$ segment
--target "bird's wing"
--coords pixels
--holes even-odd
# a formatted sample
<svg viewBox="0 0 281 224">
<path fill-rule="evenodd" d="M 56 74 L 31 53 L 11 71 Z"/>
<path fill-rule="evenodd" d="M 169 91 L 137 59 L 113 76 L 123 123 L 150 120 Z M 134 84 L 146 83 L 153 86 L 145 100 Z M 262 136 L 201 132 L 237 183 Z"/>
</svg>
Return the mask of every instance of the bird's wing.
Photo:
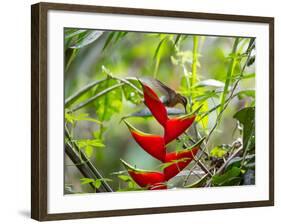
<svg viewBox="0 0 281 224">
<path fill-rule="evenodd" d="M 175 91 L 160 81 L 161 80 L 150 78 L 146 78 L 145 77 L 144 82 L 149 82 L 147 83 L 152 85 L 160 91 L 163 95 L 169 99 L 169 98 L 174 96 L 176 93 Z"/>
</svg>

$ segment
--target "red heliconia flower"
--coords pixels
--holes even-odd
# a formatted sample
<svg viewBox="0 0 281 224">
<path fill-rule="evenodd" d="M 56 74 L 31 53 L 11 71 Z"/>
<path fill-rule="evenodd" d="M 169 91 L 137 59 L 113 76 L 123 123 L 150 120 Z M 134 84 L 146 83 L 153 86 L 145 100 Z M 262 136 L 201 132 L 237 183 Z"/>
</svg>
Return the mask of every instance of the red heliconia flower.
<svg viewBox="0 0 281 224">
<path fill-rule="evenodd" d="M 145 133 L 140 131 L 135 128 L 130 124 L 126 121 L 124 120 L 125 123 L 128 127 L 132 135 L 135 140 L 144 150 L 157 159 L 163 162 L 165 161 L 166 151 L 165 145 L 164 138 L 161 136 L 150 134 Z"/>
<path fill-rule="evenodd" d="M 167 120 L 164 130 L 164 136 L 165 144 L 167 144 L 175 139 L 188 129 L 192 124 L 196 117 L 195 113 L 190 115 L 186 115 L 178 117 L 174 117 Z"/>
<path fill-rule="evenodd" d="M 168 119 L 167 111 L 164 104 L 161 101 L 155 92 L 147 85 L 141 82 L 140 82 L 142 86 L 143 90 L 144 98 L 144 102 L 147 107 L 148 107 L 152 114 L 159 123 L 164 127 L 165 127 L 166 122 Z"/>
<path fill-rule="evenodd" d="M 171 165 L 170 165 L 165 168 L 164 167 L 164 172 L 166 181 L 167 181 L 178 174 L 181 171 L 193 160 L 199 149 L 201 144 L 204 140 L 205 138 L 200 139 L 195 145 L 191 146 L 189 149 L 185 149 L 181 151 L 176 152 L 168 153 L 166 155 L 165 163 L 171 163 Z"/>
<path fill-rule="evenodd" d="M 132 178 L 139 186 L 143 188 L 147 188 L 151 190 L 167 189 L 167 187 L 165 184 L 165 175 L 162 173 L 153 171 L 149 171 L 137 169 L 132 166 L 123 160 L 121 158 L 121 161 L 127 170 L 129 174 Z"/>
<path fill-rule="evenodd" d="M 166 153 L 166 145 L 178 137 L 190 127 L 196 118 L 196 114 L 200 109 L 200 107 L 195 111 L 192 114 L 169 118 L 164 104 L 162 103 L 157 95 L 150 87 L 141 82 L 144 96 L 144 102 L 155 118 L 164 128 L 164 137 L 160 136 L 141 132 L 124 120 L 136 142 L 147 152 L 155 158 L 161 161 L 167 165 L 162 172 L 148 171 L 137 169 L 122 160 L 121 160 L 132 178 L 140 187 L 152 190 L 161 189 L 167 189 L 166 182 L 175 176 L 191 162 L 198 151 L 201 143 L 203 142 L 204 138 L 191 147 L 178 152 Z"/>
</svg>

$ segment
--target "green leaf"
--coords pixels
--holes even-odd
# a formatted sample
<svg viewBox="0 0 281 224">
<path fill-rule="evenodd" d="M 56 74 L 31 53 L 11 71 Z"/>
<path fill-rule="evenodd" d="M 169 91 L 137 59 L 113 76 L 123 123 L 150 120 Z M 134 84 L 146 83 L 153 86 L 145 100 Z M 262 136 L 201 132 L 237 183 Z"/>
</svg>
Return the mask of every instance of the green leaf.
<svg viewBox="0 0 281 224">
<path fill-rule="evenodd" d="M 194 102 L 193 107 L 193 108 L 197 108 L 201 106 L 201 108 L 200 113 L 196 116 L 196 120 L 198 123 L 202 128 L 202 129 L 206 129 L 208 126 L 209 118 L 207 114 L 206 116 L 206 112 L 207 112 L 209 108 L 208 102 L 207 100 L 202 102 L 198 101 Z"/>
<path fill-rule="evenodd" d="M 90 145 L 93 147 L 96 147 L 101 148 L 105 147 L 105 146 L 100 139 L 96 139 L 92 140 L 89 140 L 88 143 Z"/>
<path fill-rule="evenodd" d="M 130 176 L 124 175 L 118 175 L 118 178 L 126 182 L 128 182 L 132 181 L 132 178 Z"/>
<path fill-rule="evenodd" d="M 180 40 L 181 38 L 181 34 L 178 34 L 176 37 L 174 44 L 176 46 Z"/>
<path fill-rule="evenodd" d="M 110 120 L 112 115 L 118 113 L 119 113 L 122 108 L 122 93 L 120 88 L 116 88 L 105 94 L 94 101 L 93 104 L 96 109 L 96 113 L 100 121 L 106 121 Z M 104 90 L 118 83 L 116 82 L 118 81 L 108 78 L 107 80 L 102 83 L 100 83 L 97 87 L 95 91 L 95 95 Z"/>
<path fill-rule="evenodd" d="M 250 97 L 255 98 L 255 90 L 243 90 L 237 93 L 238 97 L 240 100 L 246 97 Z"/>
<path fill-rule="evenodd" d="M 65 35 L 64 38 L 65 52 L 67 53 L 68 50 L 77 50 L 75 49 L 70 49 L 70 47 L 82 41 L 87 35 L 90 31 L 89 30 L 79 29 L 65 29 L 64 34 Z"/>
<path fill-rule="evenodd" d="M 87 30 L 79 29 L 77 30 L 76 29 L 72 30 L 67 32 L 67 30 L 65 34 L 65 39 L 68 39 L 81 34 L 87 32 Z"/>
<path fill-rule="evenodd" d="M 93 152 L 93 148 L 89 145 L 86 145 L 85 150 L 86 155 L 88 158 L 92 156 Z"/>
<path fill-rule="evenodd" d="M 72 116 L 70 115 L 72 114 L 66 113 L 65 114 L 65 120 L 69 123 L 73 124 L 74 122 L 74 120 Z"/>
<path fill-rule="evenodd" d="M 102 148 L 106 146 L 103 144 L 101 139 L 81 139 L 79 140 L 75 140 L 76 143 L 80 149 L 84 149 L 85 153 L 86 153 L 87 157 L 91 157 L 93 153 L 94 148 Z"/>
<path fill-rule="evenodd" d="M 241 180 L 240 173 L 241 175 L 241 169 L 237 167 L 232 167 L 232 168 L 224 173 L 225 174 L 219 175 L 214 175 L 212 178 L 212 184 L 215 186 L 230 186 L 239 184 Z"/>
<path fill-rule="evenodd" d="M 223 147 L 219 146 L 218 146 L 214 148 L 213 148 L 210 153 L 211 156 L 219 158 L 225 157 L 224 156 L 227 152 Z"/>
<path fill-rule="evenodd" d="M 255 78 L 256 74 L 255 73 L 252 73 L 248 74 L 244 74 L 242 77 L 242 79 L 246 79 Z"/>
<path fill-rule="evenodd" d="M 191 158 L 183 158 L 176 160 L 172 160 L 172 161 L 160 164 L 160 166 L 159 166 L 161 170 L 163 170 L 168 167 L 174 164 L 175 164 L 188 161 L 189 160 L 191 160 Z"/>
<path fill-rule="evenodd" d="M 122 38 L 126 35 L 127 35 L 128 32 L 122 32 L 124 31 L 120 32 L 117 32 L 116 38 L 115 38 L 114 42 L 115 44 Z"/>
<path fill-rule="evenodd" d="M 115 34 L 115 32 L 111 32 L 108 36 L 106 40 L 104 45 L 103 50 L 105 50 L 110 43 L 113 38 Z"/>
<path fill-rule="evenodd" d="M 243 125 L 243 144 L 244 150 L 249 150 L 253 148 L 255 143 L 255 107 L 246 107 L 237 112 L 233 117 L 239 121 L 239 123 Z"/>
<path fill-rule="evenodd" d="M 88 184 L 91 183 L 92 183 L 96 180 L 89 178 L 81 178 L 80 180 L 82 185 Z"/>
<path fill-rule="evenodd" d="M 155 60 L 159 60 L 161 57 L 161 52 L 162 54 L 161 49 L 163 45 L 167 39 L 168 38 L 164 38 L 161 40 L 160 41 L 157 46 L 153 57 Z"/>
<path fill-rule="evenodd" d="M 102 183 L 100 179 L 97 179 L 96 181 L 95 179 L 95 182 L 93 182 L 94 185 L 98 190 L 99 188 L 100 187 Z"/>
<path fill-rule="evenodd" d="M 77 143 L 79 147 L 83 147 L 88 146 L 96 147 L 100 148 L 105 147 L 105 146 L 100 139 L 79 139 L 81 140 L 76 140 Z"/>
<path fill-rule="evenodd" d="M 89 184 L 93 184 L 96 189 L 99 189 L 102 183 L 103 182 L 112 181 L 111 179 L 107 178 L 94 179 L 90 178 L 81 178 L 80 180 L 82 185 Z"/>
<path fill-rule="evenodd" d="M 88 121 L 96 123 L 101 124 L 101 122 L 97 120 L 90 117 L 89 118 L 89 114 L 85 113 L 75 114 L 76 113 L 65 112 L 65 117 L 66 121 L 72 124 L 76 121 Z"/>
<path fill-rule="evenodd" d="M 88 31 L 86 35 L 82 38 L 77 41 L 76 43 L 71 46 L 69 47 L 73 49 L 78 49 L 86 46 L 92 43 L 98 39 L 103 33 L 103 31 Z"/>
<path fill-rule="evenodd" d="M 103 51 L 113 42 L 115 44 L 122 38 L 126 35 L 127 35 L 128 32 L 119 32 L 113 31 L 112 33 L 111 31 L 107 38 L 104 45 L 103 50 Z"/>
<path fill-rule="evenodd" d="M 209 79 L 205 80 L 197 82 L 196 87 L 209 87 L 222 88 L 224 87 L 224 83 L 218 80 L 212 79 Z"/>
<path fill-rule="evenodd" d="M 125 86 L 122 86 L 123 93 L 126 99 L 127 100 L 131 102 L 136 105 L 141 103 L 142 102 L 142 98 L 138 92 L 137 91 L 137 90 L 132 87 L 128 85 L 123 85 Z M 132 80 L 128 81 L 130 82 L 134 85 L 140 89 L 142 88 L 138 80 Z"/>
</svg>

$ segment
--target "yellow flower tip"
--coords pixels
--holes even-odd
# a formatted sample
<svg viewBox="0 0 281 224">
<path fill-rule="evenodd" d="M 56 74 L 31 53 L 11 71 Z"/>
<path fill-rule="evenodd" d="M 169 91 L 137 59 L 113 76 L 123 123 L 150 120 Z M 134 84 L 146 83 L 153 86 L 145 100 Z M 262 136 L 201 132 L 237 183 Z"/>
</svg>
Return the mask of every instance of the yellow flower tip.
<svg viewBox="0 0 281 224">
<path fill-rule="evenodd" d="M 127 126 L 130 132 L 136 134 L 140 136 L 151 136 L 152 134 L 145 133 L 132 126 L 131 124 L 124 119 L 124 122 Z"/>
<path fill-rule="evenodd" d="M 133 170 L 135 169 L 132 167 L 132 166 L 122 159 L 120 159 L 120 160 L 124 166 L 128 171 Z"/>
<path fill-rule="evenodd" d="M 124 166 L 127 170 L 128 171 L 132 171 L 136 173 L 139 173 L 146 174 L 154 171 L 145 170 L 136 168 L 131 165 L 122 159 L 120 159 L 120 160 Z"/>
<path fill-rule="evenodd" d="M 126 125 L 131 132 L 133 131 L 137 131 L 136 128 L 135 128 L 128 122 L 124 119 L 125 120 L 123 120 Z"/>
</svg>

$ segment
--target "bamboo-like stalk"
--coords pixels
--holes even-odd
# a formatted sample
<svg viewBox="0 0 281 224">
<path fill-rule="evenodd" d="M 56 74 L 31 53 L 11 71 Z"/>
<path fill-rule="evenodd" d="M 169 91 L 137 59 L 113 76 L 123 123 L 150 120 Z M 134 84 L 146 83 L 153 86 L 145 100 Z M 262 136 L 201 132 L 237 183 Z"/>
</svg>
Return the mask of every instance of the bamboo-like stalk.
<svg viewBox="0 0 281 224">
<path fill-rule="evenodd" d="M 221 96 L 220 105 L 221 103 L 221 105 L 219 113 L 220 112 L 223 110 L 226 98 L 226 97 L 230 83 L 231 79 L 233 75 L 234 71 L 237 61 L 237 59 L 236 54 L 239 41 L 239 38 L 236 38 L 234 42 L 232 50 L 231 55 L 232 58 L 229 66 L 225 83 L 223 92 Z"/>
<path fill-rule="evenodd" d="M 199 37 L 197 36 L 193 36 L 193 52 L 192 57 L 193 55 L 192 68 L 192 74 L 190 84 L 191 87 L 193 87 L 193 86 L 196 82 L 197 78 L 197 74 L 198 58 L 198 49 Z"/>
<path fill-rule="evenodd" d="M 65 151 L 68 156 L 79 170 L 86 178 L 97 179 L 101 179 L 101 187 L 98 189 L 95 188 L 94 185 L 90 184 L 90 186 L 94 188 L 96 191 L 101 192 L 114 192 L 111 188 L 107 183 L 99 172 L 96 168 L 87 157 L 84 152 L 80 151 L 76 143 L 71 143 L 70 145 L 71 139 L 68 132 L 66 130 L 65 132 L 65 137 L 67 138 L 68 142 L 66 142 L 65 147 Z M 78 154 L 79 151 L 79 156 Z"/>
</svg>

